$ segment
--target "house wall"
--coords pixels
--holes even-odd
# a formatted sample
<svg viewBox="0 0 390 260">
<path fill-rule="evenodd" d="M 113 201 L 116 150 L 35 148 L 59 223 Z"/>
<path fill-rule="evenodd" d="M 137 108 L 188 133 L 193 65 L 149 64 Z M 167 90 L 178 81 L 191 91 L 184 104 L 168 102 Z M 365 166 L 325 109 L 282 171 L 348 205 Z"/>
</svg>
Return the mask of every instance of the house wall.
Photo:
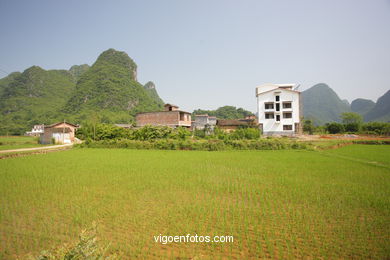
<svg viewBox="0 0 390 260">
<path fill-rule="evenodd" d="M 259 124 L 261 124 L 265 135 L 270 134 L 278 134 L 293 135 L 296 130 L 296 123 L 300 124 L 300 93 L 298 92 L 277 88 L 267 92 L 258 94 L 257 98 L 258 114 Z M 274 119 L 267 119 L 265 116 L 265 112 L 274 112 Z M 291 101 L 292 107 L 284 109 L 282 103 L 286 101 Z M 265 102 L 273 103 L 274 105 L 273 109 L 265 109 Z M 283 118 L 283 112 L 292 112 L 292 118 Z M 283 130 L 283 125 L 291 125 L 293 129 L 289 130 Z M 280 103 L 280 112 L 276 112 L 276 103 Z M 278 123 L 276 120 L 276 115 L 280 115 L 280 120 Z M 280 97 L 279 102 L 276 101 L 276 96 Z"/>
<path fill-rule="evenodd" d="M 62 123 L 53 127 L 45 127 L 44 132 L 44 133 L 40 135 L 40 143 L 45 144 L 51 144 L 54 137 L 55 141 L 55 142 L 60 144 L 73 143 L 75 139 L 75 134 L 76 128 L 67 124 Z"/>
<path fill-rule="evenodd" d="M 216 124 L 216 117 L 210 117 L 205 115 L 201 115 L 199 116 L 195 116 L 194 127 L 195 129 L 199 130 L 203 130 L 205 127 L 205 125 L 209 125 L 211 129 L 215 129 L 214 128 Z"/>
<path fill-rule="evenodd" d="M 167 126 L 174 127 L 181 126 L 190 127 L 191 125 L 191 116 L 189 113 L 185 113 L 180 111 L 161 111 L 159 112 L 154 112 L 137 114 L 136 117 L 136 122 L 138 127 L 141 127 L 146 125 Z"/>
<path fill-rule="evenodd" d="M 222 126 L 220 125 L 217 127 L 225 132 L 229 133 L 234 131 L 238 129 L 238 126 Z"/>
</svg>

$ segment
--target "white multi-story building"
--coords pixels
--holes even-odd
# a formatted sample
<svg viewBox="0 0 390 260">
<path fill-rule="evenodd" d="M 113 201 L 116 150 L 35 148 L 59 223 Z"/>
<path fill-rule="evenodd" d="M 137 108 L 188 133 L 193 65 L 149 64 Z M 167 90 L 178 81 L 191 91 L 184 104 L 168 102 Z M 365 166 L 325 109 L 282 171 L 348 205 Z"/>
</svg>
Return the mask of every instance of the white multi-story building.
<svg viewBox="0 0 390 260">
<path fill-rule="evenodd" d="M 301 133 L 301 119 L 302 115 L 301 110 L 300 93 L 297 89 L 297 84 L 265 84 L 260 86 L 256 87 L 256 91 L 259 126 L 264 135 L 292 135 Z"/>
</svg>

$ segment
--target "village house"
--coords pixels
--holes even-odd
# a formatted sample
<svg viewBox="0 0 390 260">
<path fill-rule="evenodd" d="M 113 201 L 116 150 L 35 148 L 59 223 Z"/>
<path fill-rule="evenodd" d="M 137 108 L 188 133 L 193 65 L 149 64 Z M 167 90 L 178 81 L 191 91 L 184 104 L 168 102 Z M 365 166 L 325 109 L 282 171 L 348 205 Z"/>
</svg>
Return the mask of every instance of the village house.
<svg viewBox="0 0 390 260">
<path fill-rule="evenodd" d="M 44 126 L 43 124 L 41 125 L 34 125 L 31 131 L 26 132 L 25 135 L 28 136 L 40 136 L 44 131 Z"/>
<path fill-rule="evenodd" d="M 182 127 L 191 128 L 191 113 L 185 111 L 179 110 L 178 106 L 170 104 L 164 104 L 164 111 L 149 112 L 141 113 L 136 114 L 136 123 L 137 127 L 142 127 L 146 125 L 162 126 L 166 126 L 174 128 L 178 127 Z"/>
<path fill-rule="evenodd" d="M 50 144 L 54 142 L 54 143 L 59 144 L 69 144 L 74 142 L 75 140 L 75 133 L 78 126 L 64 121 L 65 122 L 61 122 L 50 125 L 44 127 L 44 131 L 40 136 L 40 143 L 45 144 Z"/>
<path fill-rule="evenodd" d="M 205 115 L 195 115 L 195 119 L 196 120 L 192 121 L 192 129 L 199 130 L 203 130 L 206 128 L 211 131 L 213 131 L 215 127 L 217 122 L 217 118 L 214 116 L 210 116 L 207 114 L 203 114 Z"/>
<path fill-rule="evenodd" d="M 301 125 L 301 118 L 302 114 L 301 109 L 301 104 L 300 100 L 301 96 L 296 84 L 265 84 L 260 86 L 256 87 L 256 91 L 258 115 L 259 127 L 264 135 L 289 135 L 300 134 L 302 130 Z"/>
<path fill-rule="evenodd" d="M 259 126 L 255 117 L 250 116 L 243 119 L 218 119 L 216 125 L 218 128 L 226 132 L 231 132 L 236 130 L 240 128 L 256 128 Z"/>
</svg>

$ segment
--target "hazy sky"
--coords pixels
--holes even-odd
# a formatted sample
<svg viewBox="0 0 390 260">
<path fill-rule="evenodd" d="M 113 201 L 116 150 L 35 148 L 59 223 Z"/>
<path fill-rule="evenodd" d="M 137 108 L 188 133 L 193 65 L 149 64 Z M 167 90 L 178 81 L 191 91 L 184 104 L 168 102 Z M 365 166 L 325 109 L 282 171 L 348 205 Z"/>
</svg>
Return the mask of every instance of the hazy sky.
<svg viewBox="0 0 390 260">
<path fill-rule="evenodd" d="M 159 93 L 164 101 L 174 103 L 187 110 L 198 108 L 213 109 L 223 105 L 233 105 L 255 111 L 255 86 L 265 83 L 300 83 L 302 91 L 321 81 L 326 83 L 337 92 L 342 99 L 352 100 L 361 97 L 375 100 L 390 89 L 390 0 L 310 0 L 304 1 L 250 0 L 217 0 L 111 1 L 68 1 L 38 0 L 34 1 L 0 0 L 0 77 L 6 76 L 5 72 L 21 71 L 35 64 L 45 69 L 69 69 L 72 65 L 86 63 L 91 65 L 102 51 L 111 48 L 127 52 L 138 65 L 138 79 L 142 84 L 150 80 L 155 82 Z"/>
</svg>

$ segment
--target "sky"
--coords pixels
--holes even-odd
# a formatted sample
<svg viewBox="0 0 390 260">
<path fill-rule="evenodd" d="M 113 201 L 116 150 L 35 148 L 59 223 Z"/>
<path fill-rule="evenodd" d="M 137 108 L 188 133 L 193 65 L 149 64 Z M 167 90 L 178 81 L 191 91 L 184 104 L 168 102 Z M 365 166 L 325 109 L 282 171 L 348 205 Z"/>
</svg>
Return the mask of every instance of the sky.
<svg viewBox="0 0 390 260">
<path fill-rule="evenodd" d="M 265 83 L 296 83 L 301 85 L 300 90 L 305 90 L 318 83 L 326 83 L 343 99 L 351 101 L 357 98 L 367 98 L 375 101 L 390 88 L 390 0 L 228 0 L 138 0 L 116 1 L 68 0 L 64 1 L 42 0 L 36 1 L 0 0 L 0 78 L 14 71 L 22 71 L 35 64 L 45 69 L 67 69 L 76 64 L 93 64 L 101 52 L 110 48 L 126 52 L 138 64 L 138 81 L 143 84 L 149 81 L 155 82 L 157 90 L 164 101 L 178 105 L 181 109 L 191 111 L 198 108 L 215 109 L 225 104 L 256 111 L 255 87 Z"/>
</svg>

